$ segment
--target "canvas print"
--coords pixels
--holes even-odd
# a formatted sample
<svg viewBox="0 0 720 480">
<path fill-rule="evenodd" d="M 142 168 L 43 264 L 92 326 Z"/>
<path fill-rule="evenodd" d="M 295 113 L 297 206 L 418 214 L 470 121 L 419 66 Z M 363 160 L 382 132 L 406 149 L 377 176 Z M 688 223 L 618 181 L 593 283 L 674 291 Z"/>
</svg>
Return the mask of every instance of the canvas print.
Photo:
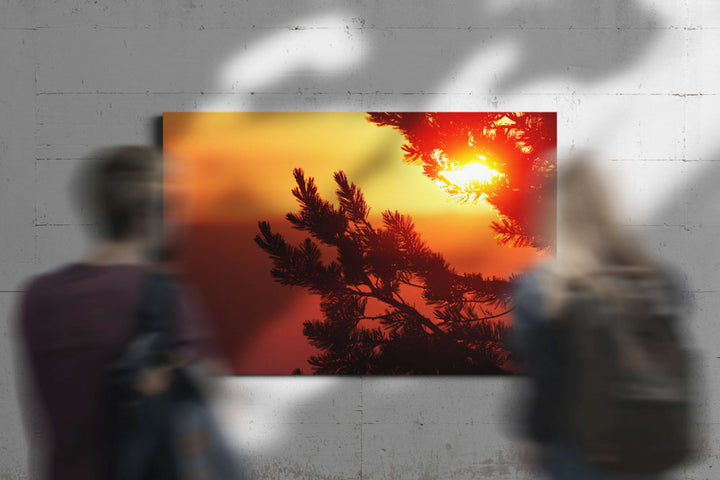
<svg viewBox="0 0 720 480">
<path fill-rule="evenodd" d="M 180 212 L 166 212 L 169 218 L 180 218 L 184 225 L 176 253 L 180 269 L 195 290 L 211 324 L 220 351 L 235 374 L 425 375 L 430 374 L 508 374 L 517 371 L 505 340 L 512 325 L 511 289 L 517 274 L 553 252 L 548 238 L 531 228 L 534 207 L 548 195 L 554 195 L 556 130 L 555 112 L 291 112 L 194 113 L 182 112 L 163 114 L 163 145 L 167 162 L 165 192 L 182 198 Z"/>
</svg>

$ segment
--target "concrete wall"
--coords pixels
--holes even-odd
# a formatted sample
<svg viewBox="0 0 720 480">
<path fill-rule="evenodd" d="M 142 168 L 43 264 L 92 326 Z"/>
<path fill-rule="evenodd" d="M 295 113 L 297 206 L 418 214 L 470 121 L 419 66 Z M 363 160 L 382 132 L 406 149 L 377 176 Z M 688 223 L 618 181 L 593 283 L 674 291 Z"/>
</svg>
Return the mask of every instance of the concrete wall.
<svg viewBox="0 0 720 480">
<path fill-rule="evenodd" d="M 67 201 L 67 182 L 79 160 L 95 146 L 120 143 L 151 143 L 151 118 L 165 111 L 264 110 L 546 110 L 558 112 L 560 155 L 589 146 L 597 151 L 615 177 L 627 228 L 637 233 L 650 249 L 683 268 L 696 309 L 687 328 L 697 342 L 708 394 L 702 421 L 711 447 L 720 443 L 720 328 L 715 317 L 720 305 L 720 282 L 718 249 L 720 185 L 720 61 L 720 4 L 713 0 L 650 1 L 490 0 L 479 2 L 408 0 L 388 2 L 368 0 L 341 1 L 131 0 L 64 1 L 4 0 L 0 3 L 0 356 L 0 479 L 28 478 L 26 443 L 19 415 L 8 326 L 23 278 L 83 254 L 83 232 Z M 374 479 L 485 478 L 502 479 L 531 478 L 523 448 L 507 436 L 506 402 L 519 387 L 519 379 L 425 378 L 254 378 L 224 379 L 221 417 L 235 448 L 255 478 Z M 711 448 L 703 461 L 678 472 L 678 478 L 696 479 L 717 478 L 719 451 Z"/>
</svg>

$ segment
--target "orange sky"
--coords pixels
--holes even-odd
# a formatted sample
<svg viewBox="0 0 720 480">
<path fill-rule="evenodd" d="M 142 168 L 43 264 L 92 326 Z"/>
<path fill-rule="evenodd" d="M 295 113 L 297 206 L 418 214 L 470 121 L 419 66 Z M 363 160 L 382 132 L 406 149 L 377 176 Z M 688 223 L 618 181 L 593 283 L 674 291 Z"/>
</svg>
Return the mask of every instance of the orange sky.
<svg viewBox="0 0 720 480">
<path fill-rule="evenodd" d="M 315 179 L 322 198 L 335 200 L 333 172 L 343 169 L 351 182 L 358 184 L 371 208 L 371 222 L 378 223 L 381 212 L 388 209 L 412 216 L 419 231 L 432 249 L 441 252 L 457 271 L 503 276 L 522 270 L 539 256 L 533 249 L 517 249 L 497 245 L 488 224 L 498 216 L 486 203 L 460 204 L 447 196 L 434 182 L 423 175 L 421 166 L 404 164 L 401 146 L 405 140 L 397 130 L 370 124 L 362 112 L 332 113 L 164 113 L 164 146 L 167 162 L 166 189 L 184 192 L 186 201 L 183 216 L 188 225 L 186 246 L 180 257 L 188 276 L 198 287 L 218 333 L 220 343 L 236 373 L 285 374 L 300 366 L 306 374 L 311 370 L 304 360 L 313 350 L 302 335 L 302 320 L 319 317 L 318 300 L 299 289 L 279 286 L 269 277 L 270 262 L 253 241 L 259 220 L 270 220 L 273 229 L 297 241 L 304 235 L 289 228 L 283 215 L 299 209 L 290 191 L 295 185 L 291 171 L 298 166 Z"/>
</svg>

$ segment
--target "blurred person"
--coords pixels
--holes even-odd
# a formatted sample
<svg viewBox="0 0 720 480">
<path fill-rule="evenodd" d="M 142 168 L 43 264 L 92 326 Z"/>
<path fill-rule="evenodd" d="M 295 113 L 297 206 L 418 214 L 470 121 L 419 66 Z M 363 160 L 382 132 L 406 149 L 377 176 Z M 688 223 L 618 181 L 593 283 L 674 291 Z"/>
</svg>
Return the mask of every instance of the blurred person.
<svg viewBox="0 0 720 480">
<path fill-rule="evenodd" d="M 678 331 L 685 307 L 677 276 L 652 258 L 624 233 L 611 208 L 611 199 L 597 167 L 589 160 L 575 160 L 565 167 L 557 183 L 557 195 L 548 195 L 549 201 L 534 212 L 535 231 L 553 239 L 558 248 L 556 258 L 537 266 L 521 278 L 514 296 L 514 352 L 525 366 L 530 385 L 523 418 L 525 434 L 536 444 L 538 465 L 548 478 L 560 480 L 639 479 L 661 478 L 664 473 L 684 461 L 691 453 L 689 368 L 685 348 Z"/>
<path fill-rule="evenodd" d="M 160 252 L 168 253 L 162 242 L 162 157 L 156 150 L 139 146 L 123 146 L 98 151 L 86 162 L 74 186 L 82 208 L 94 227 L 94 242 L 86 258 L 33 278 L 27 283 L 21 301 L 17 328 L 28 366 L 29 386 L 49 434 L 46 463 L 47 478 L 75 480 L 110 478 L 109 468 L 116 446 L 108 439 L 106 385 L 110 366 L 124 355 L 138 331 L 138 307 L 151 279 L 169 270 L 158 258 Z M 173 304 L 168 337 L 172 353 L 163 364 L 144 366 L 132 379 L 132 388 L 151 405 L 152 418 L 145 419 L 157 429 L 167 431 L 173 420 L 165 407 L 176 369 L 211 351 L 207 332 L 201 323 L 198 309 L 186 289 L 172 287 L 176 292 L 167 296 Z M 154 478 L 177 478 L 177 470 L 171 463 L 173 440 L 169 435 L 153 444 Z M 143 302 L 161 302 L 151 299 Z"/>
</svg>

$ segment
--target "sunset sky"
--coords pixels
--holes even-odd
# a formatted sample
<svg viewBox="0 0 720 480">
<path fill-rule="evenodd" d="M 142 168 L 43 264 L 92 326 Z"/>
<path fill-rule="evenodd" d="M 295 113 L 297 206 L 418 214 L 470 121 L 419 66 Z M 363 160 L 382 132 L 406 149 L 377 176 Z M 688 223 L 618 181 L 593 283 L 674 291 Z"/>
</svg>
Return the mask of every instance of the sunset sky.
<svg viewBox="0 0 720 480">
<path fill-rule="evenodd" d="M 315 177 L 321 197 L 335 201 L 333 172 L 343 170 L 362 190 L 371 209 L 370 221 L 378 226 L 381 213 L 387 209 L 410 215 L 430 248 L 443 254 L 450 265 L 460 272 L 477 272 L 504 277 L 522 270 L 540 257 L 534 249 L 498 246 L 488 225 L 499 216 L 484 202 L 461 204 L 447 195 L 436 182 L 423 175 L 422 166 L 405 164 L 403 158 L 404 137 L 397 130 L 368 123 L 365 112 L 341 113 L 165 113 L 163 117 L 167 191 L 182 192 L 184 200 L 182 218 L 187 227 L 180 258 L 186 274 L 197 289 L 234 374 L 288 374 L 297 367 L 309 374 L 306 358 L 314 352 L 302 333 L 302 321 L 319 317 L 318 299 L 299 289 L 279 286 L 270 278 L 271 261 L 253 242 L 259 220 L 268 220 L 273 228 L 294 242 L 304 238 L 303 232 L 292 230 L 283 216 L 299 209 L 290 190 L 295 186 L 292 169 L 302 167 L 307 177 Z M 483 172 L 489 180 L 500 173 Z"/>
</svg>

